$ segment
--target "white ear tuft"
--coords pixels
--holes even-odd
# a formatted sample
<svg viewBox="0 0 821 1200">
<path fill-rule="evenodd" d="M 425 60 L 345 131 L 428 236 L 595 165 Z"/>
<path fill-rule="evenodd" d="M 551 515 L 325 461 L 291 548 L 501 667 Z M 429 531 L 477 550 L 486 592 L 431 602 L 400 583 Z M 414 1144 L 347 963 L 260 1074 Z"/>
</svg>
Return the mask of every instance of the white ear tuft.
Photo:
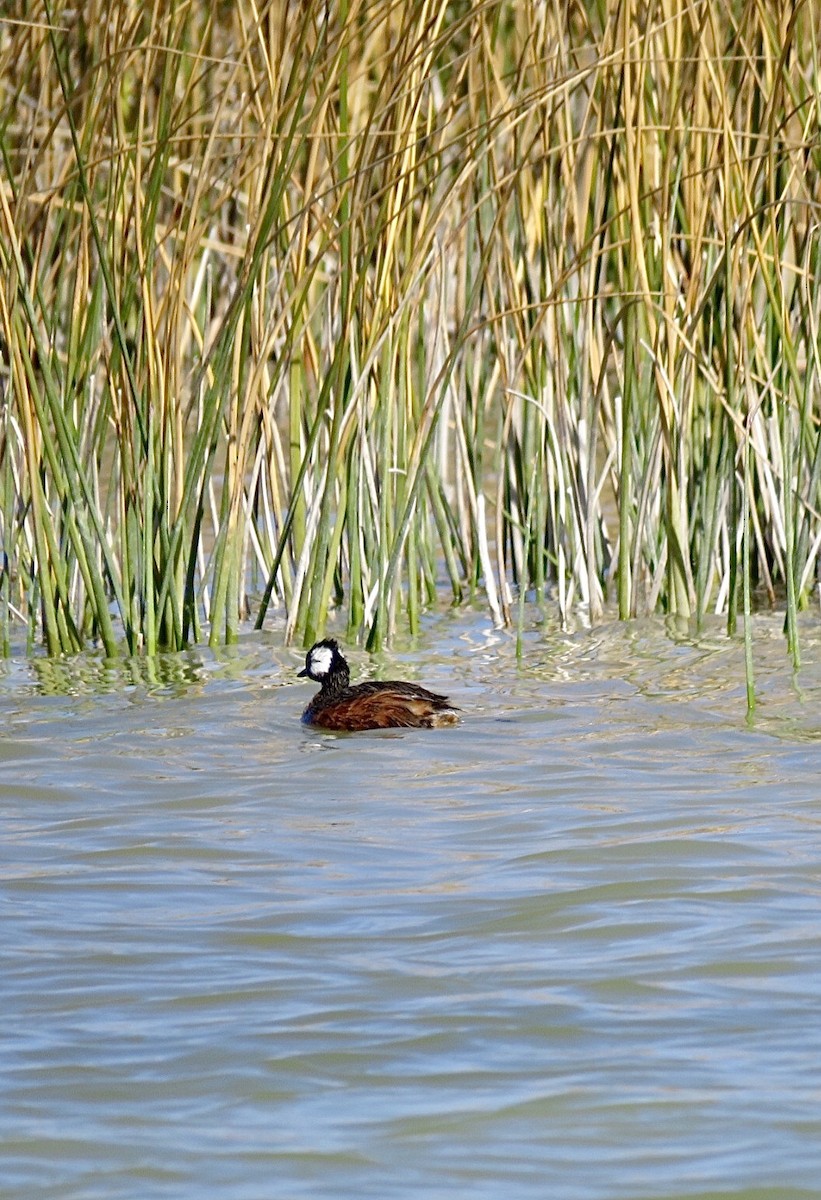
<svg viewBox="0 0 821 1200">
<path fill-rule="evenodd" d="M 310 658 L 310 668 L 311 674 L 317 677 L 321 677 L 327 675 L 330 671 L 333 655 L 332 650 L 326 646 L 319 646 L 311 651 Z"/>
</svg>

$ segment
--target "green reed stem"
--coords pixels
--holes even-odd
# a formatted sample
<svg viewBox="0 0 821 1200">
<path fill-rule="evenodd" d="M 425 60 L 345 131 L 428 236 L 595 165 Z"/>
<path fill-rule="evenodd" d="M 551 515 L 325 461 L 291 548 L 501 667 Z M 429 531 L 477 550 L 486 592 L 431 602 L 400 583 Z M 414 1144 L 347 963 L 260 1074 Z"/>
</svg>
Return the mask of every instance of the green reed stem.
<svg viewBox="0 0 821 1200">
<path fill-rule="evenodd" d="M 793 666 L 797 670 L 800 666 L 801 659 L 798 634 L 795 544 L 795 506 L 793 496 L 794 454 L 792 416 L 787 404 L 782 402 L 779 407 L 783 462 L 782 498 L 785 534 L 785 567 L 787 596 L 786 617 L 787 643 Z"/>
<path fill-rule="evenodd" d="M 624 338 L 625 342 L 621 418 L 621 460 L 619 474 L 618 505 L 619 517 L 619 552 L 617 577 L 619 617 L 624 620 L 631 615 L 631 585 L 630 564 L 633 457 L 632 450 L 632 419 L 635 376 L 636 307 L 630 302 L 624 311 Z"/>
<path fill-rule="evenodd" d="M 753 502 L 750 463 L 749 437 L 745 437 L 743 451 L 743 480 L 742 517 L 743 525 L 742 548 L 743 559 L 742 566 L 743 588 L 744 638 L 747 717 L 749 721 L 754 716 L 756 704 L 753 655 L 751 585 L 750 509 Z"/>
</svg>

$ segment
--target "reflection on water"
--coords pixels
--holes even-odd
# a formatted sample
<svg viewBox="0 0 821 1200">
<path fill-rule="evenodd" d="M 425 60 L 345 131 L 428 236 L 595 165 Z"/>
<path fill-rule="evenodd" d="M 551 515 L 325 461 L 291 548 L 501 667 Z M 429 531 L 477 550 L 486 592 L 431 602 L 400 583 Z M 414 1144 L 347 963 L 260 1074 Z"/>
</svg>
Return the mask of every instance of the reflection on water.
<svg viewBox="0 0 821 1200">
<path fill-rule="evenodd" d="M 302 727 L 298 718 L 311 689 L 294 682 L 302 655 L 268 635 L 251 635 L 229 651 L 116 663 L 95 659 L 3 663 L 0 822 L 4 862 L 0 990 L 3 1018 L 0 1197 L 469 1197 L 792 1197 L 821 1195 L 818 996 L 821 989 L 821 636 L 806 622 L 801 672 L 791 676 L 777 619 L 756 621 L 757 715 L 746 727 L 742 648 L 716 626 L 698 634 L 652 621 L 565 634 L 546 626 L 528 633 L 517 662 L 514 638 L 461 616 L 433 621 L 425 638 L 374 661 L 352 652 L 354 670 L 412 677 L 451 693 L 466 717 L 459 729 L 334 736 Z"/>
</svg>

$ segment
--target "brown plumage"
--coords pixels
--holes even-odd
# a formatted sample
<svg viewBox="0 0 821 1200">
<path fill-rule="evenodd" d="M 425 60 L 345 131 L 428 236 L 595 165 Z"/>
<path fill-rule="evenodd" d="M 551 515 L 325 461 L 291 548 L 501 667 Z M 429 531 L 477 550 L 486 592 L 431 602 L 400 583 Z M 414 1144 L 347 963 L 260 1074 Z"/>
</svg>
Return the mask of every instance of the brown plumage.
<svg viewBox="0 0 821 1200">
<path fill-rule="evenodd" d="M 350 731 L 403 727 L 436 727 L 458 723 L 456 711 L 445 696 L 434 693 L 416 684 L 398 681 L 369 681 L 351 686 L 349 668 L 334 639 L 326 639 L 315 644 L 307 653 L 305 669 L 298 673 L 320 683 L 320 689 L 303 713 L 302 719 L 305 723 L 331 730 Z"/>
</svg>

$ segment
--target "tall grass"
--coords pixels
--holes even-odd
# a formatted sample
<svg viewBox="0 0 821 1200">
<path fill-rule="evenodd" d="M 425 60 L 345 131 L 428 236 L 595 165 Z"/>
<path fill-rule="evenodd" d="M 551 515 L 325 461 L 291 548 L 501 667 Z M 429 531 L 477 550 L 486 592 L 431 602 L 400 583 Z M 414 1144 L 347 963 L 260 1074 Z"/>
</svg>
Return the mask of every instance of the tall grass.
<svg viewBox="0 0 821 1200">
<path fill-rule="evenodd" d="M 22 0 L 0 16 L 0 422 L 0 627 L 6 653 L 18 624 L 55 655 L 97 641 L 111 654 L 236 639 L 242 624 L 282 610 L 289 638 L 311 642 L 336 610 L 354 635 L 376 646 L 438 601 L 482 596 L 496 623 L 519 622 L 529 596 L 569 613 L 725 612 L 732 628 L 740 605 L 785 602 L 790 652 L 798 662 L 796 613 L 814 594 L 821 543 L 821 361 L 819 353 L 820 63 L 815 5 L 688 0 L 550 5 L 534 0 L 445 3 L 428 0 L 266 0 L 180 5 Z"/>
</svg>

